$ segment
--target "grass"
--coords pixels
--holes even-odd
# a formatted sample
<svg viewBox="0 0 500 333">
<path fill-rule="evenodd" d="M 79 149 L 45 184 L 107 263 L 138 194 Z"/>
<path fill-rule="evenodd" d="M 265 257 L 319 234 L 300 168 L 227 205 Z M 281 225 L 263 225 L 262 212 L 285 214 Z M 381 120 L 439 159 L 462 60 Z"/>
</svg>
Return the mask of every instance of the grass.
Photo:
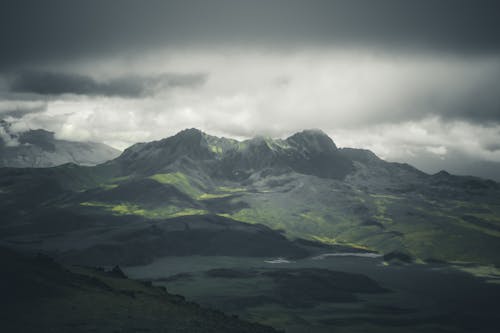
<svg viewBox="0 0 500 333">
<path fill-rule="evenodd" d="M 453 267 L 458 270 L 463 271 L 472 275 L 480 278 L 485 279 L 486 282 L 491 283 L 500 284 L 500 268 L 496 267 L 493 265 L 477 265 L 473 266 L 467 265 L 454 265 Z"/>
<path fill-rule="evenodd" d="M 387 207 L 396 200 L 401 200 L 402 198 L 396 196 L 383 194 L 370 194 L 374 201 L 372 201 L 375 206 L 377 213 L 372 217 L 383 224 L 389 224 L 393 223 L 393 219 L 387 215 Z"/>
<path fill-rule="evenodd" d="M 201 191 L 194 186 L 192 184 L 188 177 L 184 174 L 180 172 L 176 172 L 172 173 L 156 174 L 149 177 L 149 178 L 158 182 L 162 184 L 167 184 L 172 185 L 176 187 L 183 192 L 192 197 L 195 198 L 199 197 L 202 193 Z"/>
<path fill-rule="evenodd" d="M 245 192 L 246 190 L 246 188 L 240 187 L 232 187 L 220 186 L 216 188 L 218 189 L 217 190 L 221 192 L 235 193 L 240 192 Z"/>
<path fill-rule="evenodd" d="M 213 199 L 230 197 L 231 195 L 232 194 L 210 193 L 204 193 L 197 197 L 198 200 L 206 200 Z"/>
<path fill-rule="evenodd" d="M 364 237 L 364 230 L 352 228 L 358 222 L 347 218 L 344 214 L 338 213 L 334 214 L 330 211 L 324 210 L 309 210 L 303 207 L 291 205 L 288 207 L 281 207 L 270 202 L 257 202 L 254 207 L 242 209 L 232 214 L 223 214 L 223 216 L 247 223 L 257 224 L 257 223 L 266 225 L 273 229 L 284 230 L 289 238 L 307 238 L 330 244 L 340 244 L 349 245 L 354 244 L 358 247 L 365 247 L 358 242 Z M 358 234 L 351 235 L 347 234 L 353 232 Z"/>
<path fill-rule="evenodd" d="M 242 209 L 235 213 L 228 216 L 234 219 L 243 222 L 252 223 L 250 224 L 260 223 L 265 224 L 273 228 L 278 229 L 283 229 L 285 226 L 285 220 L 286 212 L 278 208 L 263 207 L 259 207 L 259 209 L 249 208 Z"/>
<path fill-rule="evenodd" d="M 496 237 L 500 237 L 500 232 L 486 227 L 476 225 L 470 222 L 466 221 L 462 218 L 454 215 L 450 212 L 441 210 L 427 210 L 426 212 L 430 215 L 448 219 L 452 223 L 464 228 L 470 229 L 492 236 Z M 481 214 L 471 213 L 466 215 L 476 216 L 474 217 L 482 218 L 486 221 L 490 222 L 495 220 L 496 216 L 488 214 Z"/>
<path fill-rule="evenodd" d="M 130 179 L 132 177 L 130 176 L 123 176 L 121 177 L 115 177 L 110 179 L 109 182 L 112 183 L 119 183 Z"/>
<path fill-rule="evenodd" d="M 118 187 L 120 185 L 116 184 L 101 184 L 100 187 L 101 188 L 105 190 L 110 190 Z"/>
<path fill-rule="evenodd" d="M 222 154 L 223 152 L 222 148 L 218 146 L 214 145 L 210 145 L 209 147 L 212 152 L 216 154 Z"/>
<path fill-rule="evenodd" d="M 305 220 L 306 223 L 314 223 L 320 225 L 324 224 L 326 223 L 324 218 L 322 215 L 315 211 L 308 211 L 308 212 L 300 214 L 300 217 Z"/>
<path fill-rule="evenodd" d="M 188 216 L 195 215 L 204 215 L 209 213 L 205 210 L 197 209 L 183 209 L 169 216 L 170 217 Z"/>
<path fill-rule="evenodd" d="M 500 225 L 500 214 L 488 213 L 469 213 L 466 215 L 471 215 L 484 220 L 491 223 L 495 223 L 499 225 Z"/>
<path fill-rule="evenodd" d="M 499 231 L 462 220 L 461 215 L 471 215 L 479 217 L 495 225 L 497 217 L 494 208 L 489 208 L 492 213 L 468 213 L 462 210 L 456 213 L 453 209 L 456 205 L 450 205 L 442 207 L 430 204 L 426 198 L 420 198 L 382 194 L 365 195 L 363 205 L 368 209 L 358 216 L 352 214 L 352 207 L 360 201 L 354 196 L 348 200 L 337 200 L 323 203 L 315 200 L 306 200 L 287 197 L 285 201 L 280 194 L 273 194 L 263 197 L 249 195 L 242 198 L 251 206 L 233 213 L 222 215 L 242 222 L 263 224 L 271 228 L 285 230 L 288 238 L 307 238 L 330 244 L 340 244 L 370 249 L 385 253 L 397 250 L 406 252 L 418 259 L 434 258 L 444 260 L 465 260 L 486 263 L 498 263 L 495 255 L 498 244 Z M 382 223 L 383 227 L 362 224 L 364 218 L 372 218 Z M 481 203 L 470 203 L 471 212 L 479 206 L 485 206 Z M 466 239 L 461 236 L 468 235 Z M 302 194 L 307 197 L 308 193 Z"/>
<path fill-rule="evenodd" d="M 398 196 L 386 194 L 372 194 L 370 195 L 374 198 L 388 200 L 401 200 L 402 198 Z"/>
<path fill-rule="evenodd" d="M 198 215 L 203 215 L 209 213 L 206 210 L 189 208 L 182 208 L 170 205 L 153 209 L 146 209 L 137 205 L 129 203 L 111 204 L 100 202 L 82 202 L 81 205 L 88 207 L 99 207 L 115 215 L 135 215 L 144 217 L 150 219 L 157 219 L 172 218 L 181 216 Z"/>
<path fill-rule="evenodd" d="M 459 224 L 467 228 L 473 229 L 491 236 L 498 237 L 500 237 L 500 231 L 493 230 L 486 227 L 479 226 L 464 220 L 460 218 L 456 218 L 457 224 Z"/>
<path fill-rule="evenodd" d="M 331 245 L 338 245 L 347 246 L 352 248 L 371 251 L 372 249 L 369 247 L 361 244 L 349 242 L 342 240 L 341 240 L 334 238 L 325 237 L 314 235 L 309 238 L 311 238 L 319 242 Z"/>
<path fill-rule="evenodd" d="M 205 201 L 213 199 L 224 199 L 245 202 L 248 207 L 235 211 L 226 212 L 218 215 L 239 221 L 254 224 L 262 224 L 276 230 L 283 230 L 288 238 L 307 238 L 330 244 L 339 244 L 371 249 L 385 253 L 396 250 L 404 251 L 419 259 L 434 258 L 447 261 L 454 260 L 466 260 L 481 263 L 499 263 L 494 254 L 499 247 L 498 240 L 500 233 L 496 228 L 499 224 L 500 207 L 488 202 L 469 202 L 446 200 L 440 201 L 423 195 L 417 196 L 395 195 L 382 193 L 338 192 L 333 200 L 327 199 L 330 191 L 324 191 L 317 185 L 302 189 L 302 193 L 291 196 L 279 193 L 259 194 L 249 192 L 244 186 L 216 186 L 209 189 L 198 181 L 181 172 L 155 174 L 150 178 L 162 184 L 171 184 L 197 201 L 203 207 Z M 183 208 L 177 204 L 151 208 L 145 208 L 132 202 L 114 204 L 102 203 L 82 203 L 83 206 L 94 206 L 116 215 L 136 215 L 151 219 L 159 219 L 187 215 L 198 215 L 212 213 L 202 208 Z M 478 224 L 463 219 L 464 215 L 474 216 L 491 224 L 494 228 L 489 228 L 487 224 Z M 381 225 L 365 223 L 365 220 L 377 220 Z M 116 184 L 110 184 L 104 189 L 111 189 Z M 467 234 L 467 239 L 459 238 Z M 259 193 L 264 189 L 258 188 Z"/>
<path fill-rule="evenodd" d="M 223 192 L 221 193 L 207 193 L 199 189 L 204 187 L 198 182 L 191 179 L 186 175 L 180 172 L 173 173 L 158 174 L 148 177 L 162 184 L 168 184 L 174 186 L 178 189 L 192 198 L 196 200 L 206 200 L 230 197 L 232 193 L 236 193 L 246 191 L 246 188 L 218 187 L 215 192 Z"/>
</svg>

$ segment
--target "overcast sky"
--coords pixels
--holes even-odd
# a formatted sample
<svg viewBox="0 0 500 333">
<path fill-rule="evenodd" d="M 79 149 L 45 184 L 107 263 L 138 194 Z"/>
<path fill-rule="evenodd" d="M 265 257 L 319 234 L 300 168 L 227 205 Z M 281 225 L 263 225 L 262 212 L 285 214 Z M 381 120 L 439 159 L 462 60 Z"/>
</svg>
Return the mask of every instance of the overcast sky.
<svg viewBox="0 0 500 333">
<path fill-rule="evenodd" d="M 0 117 L 13 123 L 13 129 L 44 128 L 55 132 L 58 138 L 82 141 L 100 141 L 121 149 L 136 142 L 160 139 L 188 127 L 197 127 L 211 134 L 242 138 L 260 134 L 281 138 L 304 128 L 322 128 L 340 147 L 364 147 L 391 161 L 407 161 L 430 173 L 441 169 L 500 179 L 500 1 L 422 0 L 344 0 L 276 0 L 88 1 L 26 1 L 2 1 L 0 8 Z"/>
</svg>

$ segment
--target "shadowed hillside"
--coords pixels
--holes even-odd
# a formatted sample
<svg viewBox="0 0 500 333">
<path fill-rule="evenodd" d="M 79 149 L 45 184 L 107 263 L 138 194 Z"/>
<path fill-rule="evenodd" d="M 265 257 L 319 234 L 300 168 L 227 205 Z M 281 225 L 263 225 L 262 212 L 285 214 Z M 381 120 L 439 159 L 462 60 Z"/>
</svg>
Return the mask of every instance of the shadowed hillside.
<svg viewBox="0 0 500 333">
<path fill-rule="evenodd" d="M 0 247 L 0 253 L 2 282 L 1 287 L 2 300 L 0 307 L 0 324 L 3 332 L 148 332 L 252 332 L 277 332 L 273 329 L 262 325 L 245 322 L 234 317 L 225 316 L 222 312 L 202 308 L 194 303 L 185 301 L 182 296 L 169 294 L 163 287 L 154 287 L 149 284 L 127 279 L 118 267 L 108 273 L 103 270 L 83 267 L 62 267 L 46 256 L 31 257 L 20 255 Z"/>
</svg>

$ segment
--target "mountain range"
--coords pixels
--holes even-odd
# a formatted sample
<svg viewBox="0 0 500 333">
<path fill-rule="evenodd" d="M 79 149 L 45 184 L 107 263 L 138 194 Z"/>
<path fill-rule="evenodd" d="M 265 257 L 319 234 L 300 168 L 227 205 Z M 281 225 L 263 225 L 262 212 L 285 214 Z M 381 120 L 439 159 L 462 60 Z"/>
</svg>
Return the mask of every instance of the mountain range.
<svg viewBox="0 0 500 333">
<path fill-rule="evenodd" d="M 455 176 L 443 171 L 431 176 L 407 164 L 385 162 L 368 150 L 339 147 L 321 130 L 304 130 L 285 139 L 258 137 L 242 141 L 212 136 L 196 129 L 187 129 L 173 136 L 157 141 L 132 145 L 116 158 L 93 167 L 67 164 L 52 168 L 32 169 L 0 168 L 0 242 L 5 245 L 30 250 L 43 250 L 63 261 L 88 264 L 134 264 L 151 262 L 155 257 L 193 254 L 210 255 L 305 257 L 319 249 L 330 248 L 343 251 L 398 252 L 417 261 L 461 261 L 500 265 L 498 254 L 500 250 L 500 184 L 475 177 Z"/>
<path fill-rule="evenodd" d="M 81 165 L 96 165 L 118 156 L 120 151 L 102 143 L 90 142 L 78 142 L 55 139 L 54 133 L 41 129 L 30 130 L 18 133 L 11 130 L 11 124 L 4 120 L 0 120 L 0 167 L 51 167 L 61 165 L 67 163 L 73 163 Z"/>
</svg>

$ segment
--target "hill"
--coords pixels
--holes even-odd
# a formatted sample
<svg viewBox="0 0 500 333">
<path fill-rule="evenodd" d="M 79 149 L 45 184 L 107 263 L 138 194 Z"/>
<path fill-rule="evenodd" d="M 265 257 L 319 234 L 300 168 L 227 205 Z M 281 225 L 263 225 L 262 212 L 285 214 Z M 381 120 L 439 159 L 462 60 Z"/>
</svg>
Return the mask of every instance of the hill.
<svg viewBox="0 0 500 333">
<path fill-rule="evenodd" d="M 3 299 L 0 305 L 0 315 L 3 331 L 12 332 L 109 332 L 113 331 L 128 332 L 150 331 L 161 332 L 277 332 L 272 328 L 243 321 L 233 316 L 226 316 L 222 312 L 203 308 L 194 303 L 185 301 L 182 296 L 169 294 L 164 287 L 155 287 L 150 284 L 128 279 L 118 267 L 109 272 L 99 269 L 73 266 L 65 267 L 58 264 L 48 257 L 44 256 L 31 257 L 18 254 L 0 247 L 0 257 L 2 264 L 2 283 L 0 287 Z"/>
<path fill-rule="evenodd" d="M 119 256 L 125 260 L 138 260 L 139 249 L 151 249 L 146 261 L 157 255 L 178 255 L 184 246 L 186 253 L 204 254 L 208 251 L 241 255 L 256 255 L 256 248 L 249 244 L 273 244 L 272 239 L 281 239 L 274 251 L 268 245 L 259 255 L 271 250 L 272 255 L 301 256 L 304 252 L 296 247 L 304 239 L 330 246 L 387 253 L 397 251 L 422 261 L 466 261 L 489 264 L 500 264 L 497 254 L 500 250 L 500 185 L 493 181 L 472 177 L 453 176 L 443 171 L 434 175 L 428 175 L 407 164 L 385 162 L 368 150 L 340 148 L 321 130 L 308 130 L 297 133 L 284 140 L 259 137 L 243 141 L 214 137 L 195 129 L 188 129 L 163 140 L 133 145 L 117 158 L 95 167 L 68 165 L 47 169 L 0 169 L 0 212 L 4 217 L 0 232 L 2 242 L 7 245 L 49 250 L 62 257 L 81 258 L 83 253 L 93 253 L 102 260 Z M 171 243 L 176 234 L 184 241 L 173 247 L 158 246 L 144 247 L 154 238 L 158 244 Z M 216 229 L 238 231 L 238 235 L 229 233 L 227 238 L 212 238 Z M 245 246 L 238 246 L 242 234 L 247 241 Z"/>
</svg>

